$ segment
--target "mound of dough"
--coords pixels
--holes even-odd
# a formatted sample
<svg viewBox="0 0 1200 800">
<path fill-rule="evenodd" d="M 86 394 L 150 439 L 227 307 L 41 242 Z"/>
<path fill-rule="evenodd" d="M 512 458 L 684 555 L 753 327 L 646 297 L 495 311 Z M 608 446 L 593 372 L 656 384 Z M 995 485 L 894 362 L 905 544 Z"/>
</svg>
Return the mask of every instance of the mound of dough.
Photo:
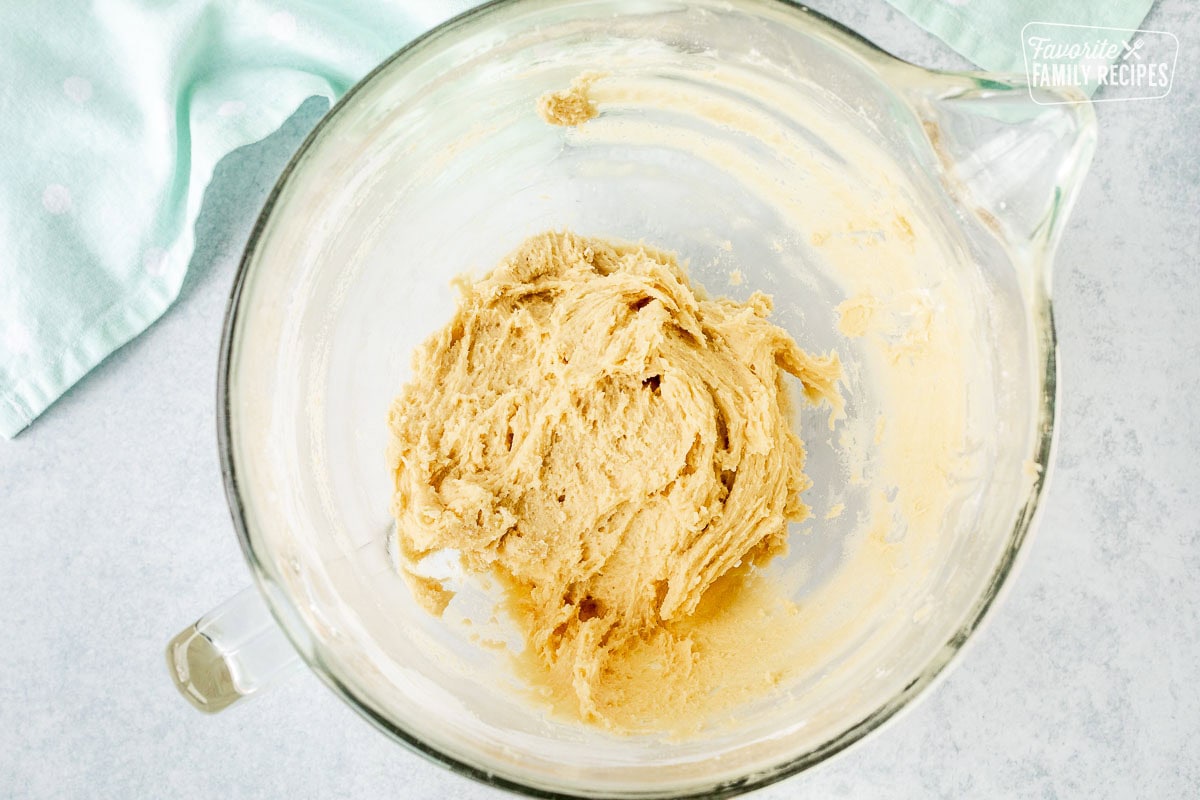
<svg viewBox="0 0 1200 800">
<path fill-rule="evenodd" d="M 404 574 L 432 612 L 441 613 L 450 594 L 415 571 L 415 564 L 431 553 L 452 548 L 467 569 L 496 576 L 508 590 L 511 610 L 544 683 L 565 692 L 579 718 L 619 728 L 621 704 L 637 702 L 637 673 L 644 672 L 645 692 L 655 692 L 654 671 L 696 656 L 686 623 L 714 583 L 786 551 L 789 525 L 809 514 L 799 495 L 808 487 L 802 442 L 792 427 L 785 375 L 797 377 L 809 401 L 839 404 L 837 356 L 812 357 L 770 320 L 771 298 L 755 292 L 746 303 L 705 297 L 669 253 L 565 233 L 545 233 L 529 239 L 481 281 L 460 284 L 462 295 L 452 320 L 414 353 L 413 378 L 393 404 L 389 416 L 397 536 Z"/>
</svg>

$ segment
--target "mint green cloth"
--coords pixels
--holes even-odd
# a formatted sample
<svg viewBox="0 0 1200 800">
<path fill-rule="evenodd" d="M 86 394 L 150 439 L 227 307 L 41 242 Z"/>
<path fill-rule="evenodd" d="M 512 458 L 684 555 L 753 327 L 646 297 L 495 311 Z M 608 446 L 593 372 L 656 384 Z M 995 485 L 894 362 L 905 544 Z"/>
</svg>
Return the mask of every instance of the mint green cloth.
<svg viewBox="0 0 1200 800">
<path fill-rule="evenodd" d="M 0 435 L 12 437 L 111 352 L 147 328 L 167 309 L 179 292 L 193 248 L 193 226 L 215 164 L 226 152 L 269 135 L 309 96 L 338 97 L 361 76 L 411 38 L 469 6 L 468 0 L 96 0 L 90 3 L 40 0 L 0 4 Z"/>
<path fill-rule="evenodd" d="M 1056 40 L 1067 44 L 1092 38 L 1091 27 L 1135 29 L 1142 23 L 1154 0 L 887 0 L 895 7 L 923 28 L 935 35 L 974 64 L 988 71 L 1025 73 L 1026 65 L 1021 43 L 1022 29 L 1030 22 L 1056 23 L 1080 27 L 1073 29 L 1057 29 Z"/>
<path fill-rule="evenodd" d="M 62 0 L 0 4 L 0 434 L 11 438 L 95 365 L 158 318 L 178 295 L 193 248 L 193 226 L 215 164 L 226 152 L 269 135 L 309 96 L 337 97 L 370 68 L 415 35 L 471 5 L 470 0 L 104 0 L 83 4 Z M 1019 30 L 1030 19 L 1135 28 L 1151 1 L 1092 3 L 1081 0 L 890 0 L 893 4 L 973 61 L 989 69 L 1022 70 Z"/>
</svg>

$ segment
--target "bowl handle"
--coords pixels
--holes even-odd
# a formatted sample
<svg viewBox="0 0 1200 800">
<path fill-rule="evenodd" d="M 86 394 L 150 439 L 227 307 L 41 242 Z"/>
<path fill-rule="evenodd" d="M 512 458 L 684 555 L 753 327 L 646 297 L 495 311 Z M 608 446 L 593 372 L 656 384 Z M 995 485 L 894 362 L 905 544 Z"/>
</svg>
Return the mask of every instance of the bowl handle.
<svg viewBox="0 0 1200 800">
<path fill-rule="evenodd" d="M 171 640 L 166 651 L 168 669 L 177 688 L 192 705 L 205 713 L 216 713 L 238 701 L 275 685 L 298 670 L 303 661 L 275 621 L 255 587 L 248 587 L 198 620 Z"/>
</svg>

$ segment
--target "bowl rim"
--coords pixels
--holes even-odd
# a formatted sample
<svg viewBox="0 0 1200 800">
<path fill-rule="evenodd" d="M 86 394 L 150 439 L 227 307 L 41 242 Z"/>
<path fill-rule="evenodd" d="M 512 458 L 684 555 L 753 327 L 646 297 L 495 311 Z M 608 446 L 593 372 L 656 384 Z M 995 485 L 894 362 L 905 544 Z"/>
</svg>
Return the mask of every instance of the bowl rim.
<svg viewBox="0 0 1200 800">
<path fill-rule="evenodd" d="M 269 560 L 259 556 L 242 495 L 233 444 L 235 423 L 231 400 L 231 376 L 241 317 L 248 311 L 240 300 L 278 201 L 308 153 L 360 93 L 394 65 L 431 42 L 504 6 L 529 4 L 553 7 L 571 4 L 571 0 L 489 0 L 451 18 L 415 37 L 356 82 L 320 119 L 285 165 L 256 219 L 240 258 L 223 321 L 218 367 L 216 415 L 217 441 L 225 494 L 239 542 L 258 589 L 275 620 L 310 669 L 342 700 L 394 741 L 453 772 L 494 787 L 549 800 L 597 797 L 586 789 L 570 790 L 549 789 L 496 773 L 437 748 L 425 741 L 417 730 L 408 730 L 385 716 L 338 675 L 320 655 L 317 642 L 269 566 Z M 824 743 L 770 767 L 706 787 L 670 792 L 629 790 L 616 796 L 646 798 L 725 798 L 760 789 L 804 771 L 831 758 L 893 720 L 946 675 L 1005 590 L 1036 527 L 1053 459 L 1058 392 L 1057 341 L 1048 289 L 1034 296 L 1030 310 L 1038 336 L 1035 345 L 1041 372 L 1033 462 L 1037 468 L 1026 499 L 989 580 L 959 628 L 944 643 L 927 665 L 904 688 L 874 711 Z M 878 66 L 910 69 L 929 75 L 976 80 L 983 72 L 933 72 L 896 57 L 852 29 L 792 0 L 736 0 L 737 4 L 777 9 L 792 14 L 799 23 L 825 29 L 826 34 Z M 987 76 L 994 87 L 999 76 Z"/>
</svg>

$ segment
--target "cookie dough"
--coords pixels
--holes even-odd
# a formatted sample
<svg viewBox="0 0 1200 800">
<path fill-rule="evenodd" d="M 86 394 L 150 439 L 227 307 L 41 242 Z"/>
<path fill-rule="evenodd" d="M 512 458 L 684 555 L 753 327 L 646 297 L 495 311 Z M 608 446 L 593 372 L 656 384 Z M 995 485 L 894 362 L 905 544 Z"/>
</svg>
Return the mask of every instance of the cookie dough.
<svg viewBox="0 0 1200 800">
<path fill-rule="evenodd" d="M 568 89 L 559 91 L 545 93 L 539 97 L 537 104 L 538 113 L 544 121 L 550 124 L 567 127 L 579 125 L 597 116 L 599 112 L 597 107 L 589 95 L 592 84 L 604 76 L 602 72 L 585 72 L 574 79 Z"/>
<path fill-rule="evenodd" d="M 669 253 L 562 232 L 531 237 L 482 280 L 460 283 L 461 296 L 452 320 L 416 350 L 411 378 L 389 413 L 397 543 L 403 572 L 430 610 L 439 614 L 449 599 L 448 590 L 418 573 L 420 560 L 439 551 L 456 551 L 467 571 L 494 576 L 506 588 L 510 613 L 525 637 L 527 673 L 569 712 L 586 721 L 626 728 L 627 707 L 654 708 L 647 698 L 662 690 L 664 670 L 685 675 L 705 654 L 696 641 L 697 618 L 712 615 L 743 576 L 788 548 L 788 524 L 807 517 L 803 445 L 792 424 L 787 375 L 795 376 L 806 400 L 837 405 L 840 368 L 836 355 L 812 357 L 770 319 L 771 298 L 757 291 L 744 303 L 704 295 Z M 686 685 L 670 702 L 688 702 Z"/>
</svg>

